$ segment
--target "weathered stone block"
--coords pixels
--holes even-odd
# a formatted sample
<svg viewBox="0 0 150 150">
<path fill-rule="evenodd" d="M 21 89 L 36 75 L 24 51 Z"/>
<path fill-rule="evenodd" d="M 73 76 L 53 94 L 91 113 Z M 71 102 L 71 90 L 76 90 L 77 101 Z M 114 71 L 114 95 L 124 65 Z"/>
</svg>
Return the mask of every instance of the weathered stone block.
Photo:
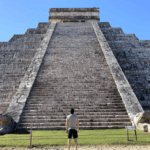
<svg viewBox="0 0 150 150">
<path fill-rule="evenodd" d="M 148 111 L 150 110 L 146 111 L 136 114 L 136 116 L 134 118 L 134 123 L 137 129 L 143 132 L 149 132 L 150 134 L 150 111 Z"/>
<path fill-rule="evenodd" d="M 15 123 L 12 117 L 8 115 L 0 115 L 0 134 L 3 134 L 10 133 L 14 130 L 15 124 Z"/>
</svg>

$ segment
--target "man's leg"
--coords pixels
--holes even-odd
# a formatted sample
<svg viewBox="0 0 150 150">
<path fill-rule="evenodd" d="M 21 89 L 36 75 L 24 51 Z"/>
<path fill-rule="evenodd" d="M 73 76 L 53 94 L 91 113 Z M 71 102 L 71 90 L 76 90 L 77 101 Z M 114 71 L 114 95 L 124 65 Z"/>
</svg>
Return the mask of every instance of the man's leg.
<svg viewBox="0 0 150 150">
<path fill-rule="evenodd" d="M 71 139 L 68 139 L 68 150 L 70 150 Z"/>
<path fill-rule="evenodd" d="M 75 146 L 76 146 L 76 150 L 77 150 L 77 138 L 74 138 Z"/>
</svg>

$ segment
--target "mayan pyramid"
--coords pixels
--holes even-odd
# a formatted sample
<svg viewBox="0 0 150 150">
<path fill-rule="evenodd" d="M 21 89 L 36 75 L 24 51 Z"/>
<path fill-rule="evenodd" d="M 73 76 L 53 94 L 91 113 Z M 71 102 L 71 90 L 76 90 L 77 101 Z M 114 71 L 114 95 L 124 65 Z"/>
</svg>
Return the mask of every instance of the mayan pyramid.
<svg viewBox="0 0 150 150">
<path fill-rule="evenodd" d="M 7 42 L 0 42 L 0 49 L 0 113 L 11 115 L 17 124 L 16 129 L 28 129 L 32 123 L 33 129 L 65 129 L 65 118 L 70 112 L 70 108 L 75 108 L 75 114 L 79 116 L 80 128 L 85 129 L 116 128 L 123 128 L 127 125 L 131 125 L 134 115 L 145 110 L 150 109 L 150 67 L 149 63 L 150 53 L 150 41 L 139 41 L 137 37 L 133 34 L 125 34 L 121 28 L 112 28 L 108 22 L 100 22 L 99 12 L 99 8 L 57 8 L 55 9 L 50 9 L 49 23 L 39 23 L 36 29 L 28 29 L 23 35 L 15 35 Z"/>
</svg>

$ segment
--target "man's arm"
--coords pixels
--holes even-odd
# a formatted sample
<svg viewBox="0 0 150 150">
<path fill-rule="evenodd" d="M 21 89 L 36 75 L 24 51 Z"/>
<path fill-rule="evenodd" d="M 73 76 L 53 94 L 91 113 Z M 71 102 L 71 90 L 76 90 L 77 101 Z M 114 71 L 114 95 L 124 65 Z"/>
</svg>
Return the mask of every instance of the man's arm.
<svg viewBox="0 0 150 150">
<path fill-rule="evenodd" d="M 77 121 L 77 132 L 79 132 L 79 121 Z"/>
<path fill-rule="evenodd" d="M 66 133 L 68 133 L 68 121 L 66 121 Z"/>
</svg>

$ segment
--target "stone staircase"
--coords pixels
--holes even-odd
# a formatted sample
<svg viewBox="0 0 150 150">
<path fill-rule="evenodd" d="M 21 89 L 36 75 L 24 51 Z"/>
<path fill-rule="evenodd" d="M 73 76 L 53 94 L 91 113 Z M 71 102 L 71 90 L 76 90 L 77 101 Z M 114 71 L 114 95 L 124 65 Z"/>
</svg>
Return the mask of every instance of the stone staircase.
<svg viewBox="0 0 150 150">
<path fill-rule="evenodd" d="M 5 114 L 8 107 L 13 98 L 13 97 L 17 90 L 23 77 L 27 70 L 31 62 L 31 60 L 35 54 L 37 49 L 40 45 L 43 38 L 45 34 L 43 31 L 47 30 L 49 23 L 39 23 L 37 28 L 36 29 L 35 28 L 33 33 L 29 32 L 29 28 L 26 33 L 22 35 L 15 35 L 8 41 L 10 42 L 1 42 L 0 45 L 0 114 Z M 38 31 L 38 32 L 34 32 L 36 31 Z"/>
<path fill-rule="evenodd" d="M 138 99 L 144 110 L 149 110 L 150 108 L 150 72 L 150 64 L 149 66 L 150 58 L 150 41 L 139 41 L 137 37 L 133 34 L 124 34 L 124 33 L 121 28 L 112 28 L 108 22 L 100 22 L 99 25 L 113 52 L 129 82 L 132 88 Z"/>
<path fill-rule="evenodd" d="M 75 108 L 75 113 L 79 116 L 80 128 L 85 129 L 115 128 L 123 128 L 127 125 L 131 125 L 131 122 L 127 114 L 125 107 L 119 94 L 115 83 L 113 79 L 108 66 L 105 59 L 102 51 L 91 23 L 85 22 L 87 23 L 57 23 L 55 30 L 53 34 L 36 79 L 27 101 L 27 103 L 22 114 L 21 119 L 17 127 L 18 130 L 23 128 L 27 129 L 30 128 L 31 123 L 33 129 L 65 129 L 65 122 L 66 116 L 70 114 L 70 108 Z"/>
</svg>

